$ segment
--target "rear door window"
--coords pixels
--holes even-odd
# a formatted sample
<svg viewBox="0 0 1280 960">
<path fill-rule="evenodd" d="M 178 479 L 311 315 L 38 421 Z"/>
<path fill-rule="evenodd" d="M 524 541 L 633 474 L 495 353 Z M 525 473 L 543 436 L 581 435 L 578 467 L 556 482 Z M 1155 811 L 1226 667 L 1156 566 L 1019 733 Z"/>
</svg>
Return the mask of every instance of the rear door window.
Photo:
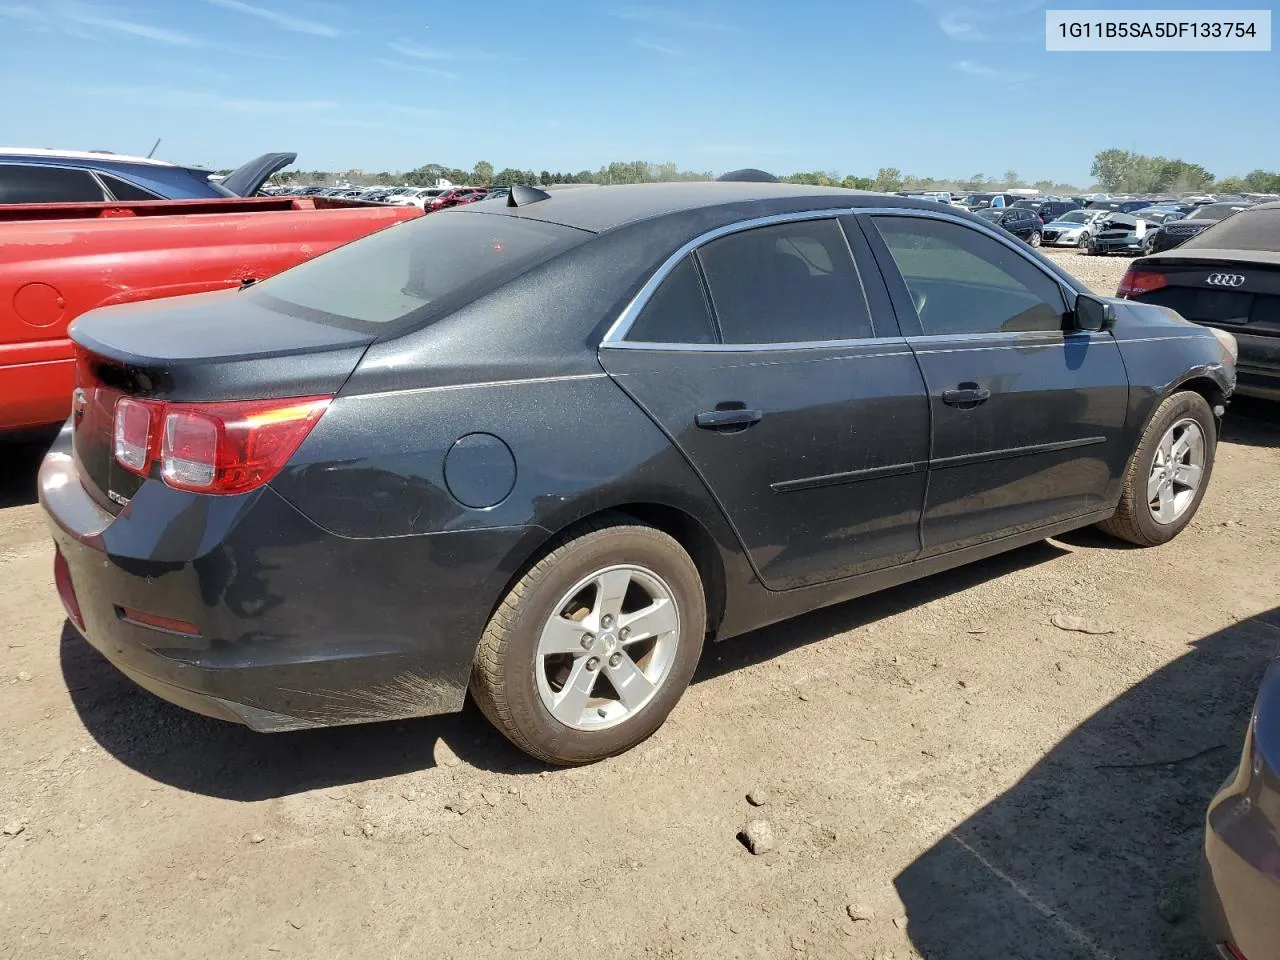
<svg viewBox="0 0 1280 960">
<path fill-rule="evenodd" d="M 99 177 L 106 185 L 116 200 L 127 202 L 164 199 L 158 195 L 113 175 L 103 173 L 99 173 Z"/>
<path fill-rule="evenodd" d="M 739 232 L 714 240 L 700 248 L 697 254 L 703 269 L 723 339 L 725 344 L 751 344 L 817 342 L 870 338 L 874 333 L 869 307 L 854 261 L 840 226 L 834 219 L 796 221 Z"/>
<path fill-rule="evenodd" d="M 75 203 L 104 201 L 106 197 L 99 183 L 86 171 L 72 168 L 21 164 L 0 164 L 0 203 Z"/>
<path fill-rule="evenodd" d="M 716 342 L 716 333 L 703 285 L 696 266 L 691 255 L 684 258 L 662 282 L 627 333 L 626 341 L 656 344 L 708 344 Z"/>
</svg>

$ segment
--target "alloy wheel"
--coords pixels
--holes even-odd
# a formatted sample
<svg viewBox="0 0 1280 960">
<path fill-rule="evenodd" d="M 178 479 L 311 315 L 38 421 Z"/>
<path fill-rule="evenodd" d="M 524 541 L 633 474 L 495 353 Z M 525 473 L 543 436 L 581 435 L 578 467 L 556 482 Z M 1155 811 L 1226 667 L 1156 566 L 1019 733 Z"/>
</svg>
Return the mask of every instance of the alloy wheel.
<svg viewBox="0 0 1280 960">
<path fill-rule="evenodd" d="M 1147 486 L 1148 507 L 1154 520 L 1161 524 L 1170 524 L 1179 519 L 1195 501 L 1204 473 L 1206 454 L 1205 436 L 1201 427 L 1195 420 L 1188 418 L 1178 421 L 1165 432 L 1156 451 Z"/>
<path fill-rule="evenodd" d="M 561 597 L 541 631 L 534 663 L 536 686 L 543 705 L 558 722 L 573 729 L 588 731 L 607 729 L 631 718 L 651 701 L 671 673 L 680 639 L 680 617 L 673 590 L 667 582 L 653 571 L 638 565 L 613 565 L 582 578 Z"/>
</svg>

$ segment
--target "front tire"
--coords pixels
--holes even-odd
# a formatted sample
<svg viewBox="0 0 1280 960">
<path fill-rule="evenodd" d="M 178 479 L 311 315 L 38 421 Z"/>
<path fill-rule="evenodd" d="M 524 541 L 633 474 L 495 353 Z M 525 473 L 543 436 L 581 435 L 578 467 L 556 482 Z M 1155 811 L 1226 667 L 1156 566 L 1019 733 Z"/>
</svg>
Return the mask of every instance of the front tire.
<svg viewBox="0 0 1280 960">
<path fill-rule="evenodd" d="M 1141 546 L 1155 546 L 1172 540 L 1191 522 L 1203 498 L 1212 472 L 1217 443 L 1216 422 L 1208 403 L 1200 394 L 1182 390 L 1166 398 L 1154 414 L 1126 468 L 1121 497 L 1116 514 L 1098 525 L 1105 533 Z"/>
<path fill-rule="evenodd" d="M 619 518 L 595 523 L 561 538 L 511 589 L 491 618 L 476 652 L 471 683 L 472 696 L 490 721 L 514 744 L 539 760 L 558 765 L 580 765 L 623 753 L 658 730 L 689 684 L 701 653 L 707 620 L 702 583 L 693 560 L 677 541 L 658 530 Z"/>
</svg>

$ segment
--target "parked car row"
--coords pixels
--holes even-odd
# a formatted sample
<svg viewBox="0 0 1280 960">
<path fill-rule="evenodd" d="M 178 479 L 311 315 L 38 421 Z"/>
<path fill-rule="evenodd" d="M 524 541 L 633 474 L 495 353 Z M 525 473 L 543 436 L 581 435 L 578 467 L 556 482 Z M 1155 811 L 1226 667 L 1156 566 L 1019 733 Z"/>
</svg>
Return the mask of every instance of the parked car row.
<svg viewBox="0 0 1280 960">
<path fill-rule="evenodd" d="M 509 192 L 507 187 L 450 186 L 446 187 L 417 187 L 413 186 L 391 187 L 382 186 L 361 188 L 339 187 L 298 186 L 268 188 L 264 191 L 278 196 L 283 195 L 323 196 L 402 206 L 416 206 L 429 213 L 482 200 L 506 197 Z"/>
<path fill-rule="evenodd" d="M 1139 256 L 1173 248 L 1217 221 L 1257 203 L 1278 198 L 1261 195 L 1237 196 L 1201 195 L 1181 198 L 1170 195 L 1127 196 L 1093 195 L 1062 196 L 1026 195 L 1026 191 L 978 192 L 954 199 L 949 192 L 900 191 L 898 196 L 929 200 L 968 209 L 1031 245 L 1076 246 L 1083 254 L 1100 255 L 1116 252 Z M 1035 219 L 1029 219 L 1023 211 L 1031 212 Z"/>
</svg>

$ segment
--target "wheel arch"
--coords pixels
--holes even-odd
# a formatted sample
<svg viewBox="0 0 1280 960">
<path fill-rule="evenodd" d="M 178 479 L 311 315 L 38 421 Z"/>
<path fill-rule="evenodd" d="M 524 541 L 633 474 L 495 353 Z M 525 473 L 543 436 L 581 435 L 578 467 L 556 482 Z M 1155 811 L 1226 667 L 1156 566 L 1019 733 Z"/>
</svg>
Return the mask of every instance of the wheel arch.
<svg viewBox="0 0 1280 960">
<path fill-rule="evenodd" d="M 688 510 L 654 499 L 639 499 L 611 504 L 537 529 L 536 535 L 525 539 L 517 549 L 518 553 L 507 565 L 513 572 L 496 597 L 493 607 L 494 611 L 518 581 L 560 541 L 591 529 L 629 521 L 652 527 L 672 537 L 693 559 L 703 586 L 706 608 L 707 634 L 716 635 L 724 618 L 728 593 L 728 571 L 723 547 L 705 523 Z"/>
</svg>

